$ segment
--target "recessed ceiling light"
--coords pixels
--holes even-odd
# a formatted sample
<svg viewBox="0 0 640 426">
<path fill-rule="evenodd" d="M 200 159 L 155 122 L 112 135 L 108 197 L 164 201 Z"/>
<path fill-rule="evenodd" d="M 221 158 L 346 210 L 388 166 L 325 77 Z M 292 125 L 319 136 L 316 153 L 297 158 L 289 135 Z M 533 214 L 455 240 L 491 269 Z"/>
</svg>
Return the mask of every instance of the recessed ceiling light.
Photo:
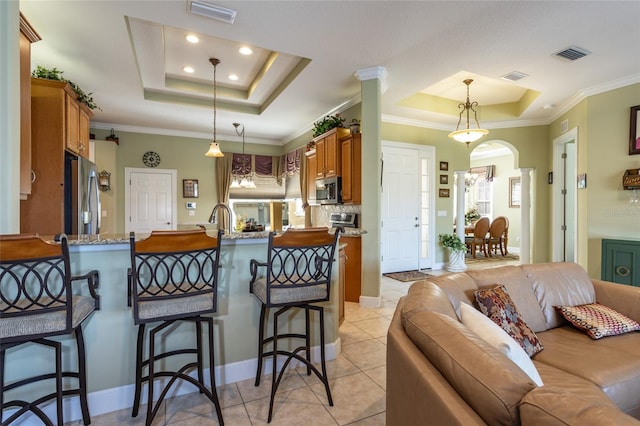
<svg viewBox="0 0 640 426">
<path fill-rule="evenodd" d="M 546 110 L 555 108 L 557 106 L 554 104 L 545 104 L 542 108 Z"/>
<path fill-rule="evenodd" d="M 237 76 L 239 75 L 233 74 L 229 74 L 228 76 L 229 80 L 236 81 L 237 81 L 239 77 Z"/>
<path fill-rule="evenodd" d="M 181 69 L 185 72 L 188 73 L 194 73 L 194 68 L 189 66 L 185 66 Z"/>
<path fill-rule="evenodd" d="M 254 52 L 253 51 L 250 47 L 244 46 L 239 49 L 239 53 L 243 55 L 250 55 Z"/>
<path fill-rule="evenodd" d="M 187 34 L 185 37 L 187 41 L 194 44 L 199 42 L 199 37 L 193 34 Z"/>
</svg>

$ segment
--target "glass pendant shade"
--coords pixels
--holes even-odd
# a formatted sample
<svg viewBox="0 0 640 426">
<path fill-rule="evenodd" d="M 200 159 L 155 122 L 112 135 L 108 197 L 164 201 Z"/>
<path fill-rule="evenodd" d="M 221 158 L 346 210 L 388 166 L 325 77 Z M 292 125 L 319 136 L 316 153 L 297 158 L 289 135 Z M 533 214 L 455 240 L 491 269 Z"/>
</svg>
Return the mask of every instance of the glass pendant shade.
<svg viewBox="0 0 640 426">
<path fill-rule="evenodd" d="M 239 188 L 241 187 L 237 178 L 235 176 L 232 180 L 230 187 L 231 188 Z"/>
<path fill-rule="evenodd" d="M 205 154 L 205 156 L 212 157 L 224 157 L 224 155 L 221 151 L 218 143 L 213 141 L 210 145 L 209 149 Z"/>
<path fill-rule="evenodd" d="M 448 137 L 462 143 L 469 143 L 474 142 L 481 138 L 489 133 L 489 131 L 484 129 L 463 129 L 459 130 L 449 133 Z"/>
</svg>

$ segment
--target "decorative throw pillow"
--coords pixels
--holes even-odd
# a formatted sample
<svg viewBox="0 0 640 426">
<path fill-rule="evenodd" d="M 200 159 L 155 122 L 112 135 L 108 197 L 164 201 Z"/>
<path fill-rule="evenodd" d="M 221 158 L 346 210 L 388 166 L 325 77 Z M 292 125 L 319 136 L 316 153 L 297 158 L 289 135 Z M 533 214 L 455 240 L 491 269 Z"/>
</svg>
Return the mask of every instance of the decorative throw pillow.
<svg viewBox="0 0 640 426">
<path fill-rule="evenodd" d="M 543 347 L 533 330 L 526 324 L 509 295 L 504 285 L 499 285 L 489 289 L 482 289 L 474 291 L 474 296 L 479 306 L 481 312 L 483 313 L 498 325 L 518 343 L 530 357 L 543 350 Z"/>
<path fill-rule="evenodd" d="M 463 302 L 460 303 L 461 321 L 465 326 L 520 367 L 533 381 L 538 386 L 543 386 L 542 380 L 535 366 L 527 354 L 517 342 L 507 334 L 504 330 L 491 320 L 473 307 Z"/>
<path fill-rule="evenodd" d="M 615 310 L 598 303 L 575 306 L 558 306 L 556 307 L 563 316 L 572 324 L 585 332 L 593 339 L 599 339 L 603 337 L 617 335 L 640 330 L 640 324 Z"/>
</svg>

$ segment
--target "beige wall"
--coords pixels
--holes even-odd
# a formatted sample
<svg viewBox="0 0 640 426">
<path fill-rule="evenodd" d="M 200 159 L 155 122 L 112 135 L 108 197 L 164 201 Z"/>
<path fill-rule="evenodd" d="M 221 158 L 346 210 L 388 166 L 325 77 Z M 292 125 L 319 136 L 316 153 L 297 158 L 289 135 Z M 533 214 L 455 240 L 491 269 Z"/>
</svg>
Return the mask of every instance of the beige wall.
<svg viewBox="0 0 640 426">
<path fill-rule="evenodd" d="M 578 174 L 587 172 L 587 188 L 578 192 L 578 229 L 579 263 L 588 270 L 589 275 L 593 278 L 600 278 L 601 270 L 601 242 L 603 238 L 624 239 L 640 239 L 640 208 L 629 205 L 630 192 L 622 189 L 622 177 L 625 170 L 640 167 L 640 155 L 628 156 L 630 107 L 640 104 L 640 83 L 590 97 L 550 124 L 551 140 L 561 135 L 560 124 L 565 119 L 569 120 L 569 129 L 578 127 Z"/>
</svg>

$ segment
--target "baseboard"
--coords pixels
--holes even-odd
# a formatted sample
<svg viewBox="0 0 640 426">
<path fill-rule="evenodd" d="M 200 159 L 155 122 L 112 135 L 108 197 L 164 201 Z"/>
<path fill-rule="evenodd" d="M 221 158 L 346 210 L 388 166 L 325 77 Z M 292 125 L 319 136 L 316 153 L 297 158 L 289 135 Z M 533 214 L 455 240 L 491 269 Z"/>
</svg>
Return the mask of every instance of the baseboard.
<svg viewBox="0 0 640 426">
<path fill-rule="evenodd" d="M 87 395 L 90 414 L 92 417 L 116 411 L 132 408 L 135 386 L 133 384 L 92 392 Z M 255 378 L 257 363 L 257 357 L 253 359 L 217 366 L 215 373 L 217 387 L 218 386 Z M 78 397 L 66 397 L 63 402 L 64 416 L 65 423 L 82 419 Z M 185 381 L 178 381 L 166 396 L 168 398 L 196 392 L 196 387 Z M 325 345 L 325 356 L 327 361 L 336 359 L 341 350 L 341 340 L 339 336 L 334 342 Z M 11 425 L 20 426 L 41 426 L 42 422 L 33 413 L 27 413 Z M 56 413 L 55 403 L 53 401 L 39 406 L 50 419 L 55 419 Z M 320 361 L 320 346 L 314 346 L 311 352 L 311 359 L 315 362 Z M 154 396 L 158 396 L 164 383 L 158 379 L 154 386 Z M 272 359 L 266 359 L 262 370 L 267 374 L 272 368 Z M 142 391 L 141 401 L 147 401 L 146 385 Z M 209 369 L 205 369 L 205 382 L 209 387 L 211 383 L 208 379 Z M 290 363 L 289 368 L 294 368 L 302 364 L 295 360 Z M 5 410 L 4 419 L 12 414 L 17 410 Z M 278 372 L 281 368 L 284 360 L 279 360 Z M 195 378 L 197 373 L 193 371 L 189 374 Z M 137 417 L 146 415 L 142 411 Z"/>
<path fill-rule="evenodd" d="M 372 308 L 377 308 L 381 307 L 381 299 L 378 295 L 378 297 L 363 296 L 361 295 L 359 298 L 359 303 L 361 307 Z"/>
</svg>

